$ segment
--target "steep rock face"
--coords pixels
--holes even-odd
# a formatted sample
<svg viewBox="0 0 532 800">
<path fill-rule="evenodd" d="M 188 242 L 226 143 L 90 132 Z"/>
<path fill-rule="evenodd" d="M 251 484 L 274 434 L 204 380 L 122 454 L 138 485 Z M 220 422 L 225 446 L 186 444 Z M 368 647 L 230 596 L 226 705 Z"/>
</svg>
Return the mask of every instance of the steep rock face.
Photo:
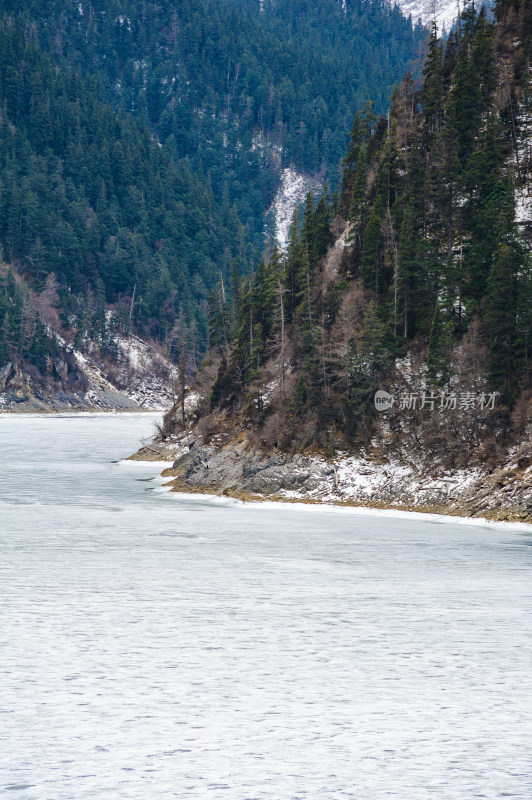
<svg viewBox="0 0 532 800">
<path fill-rule="evenodd" d="M 173 392 L 177 377 L 177 369 L 160 353 L 137 336 L 117 336 L 115 357 L 103 356 L 98 346 L 93 342 L 87 342 L 82 352 L 57 335 L 59 354 L 55 359 L 48 358 L 46 371 L 43 375 L 33 368 L 8 362 L 0 366 L 0 411 L 49 411 L 69 409 L 82 410 L 164 410 L 170 407 L 174 400 Z"/>
</svg>

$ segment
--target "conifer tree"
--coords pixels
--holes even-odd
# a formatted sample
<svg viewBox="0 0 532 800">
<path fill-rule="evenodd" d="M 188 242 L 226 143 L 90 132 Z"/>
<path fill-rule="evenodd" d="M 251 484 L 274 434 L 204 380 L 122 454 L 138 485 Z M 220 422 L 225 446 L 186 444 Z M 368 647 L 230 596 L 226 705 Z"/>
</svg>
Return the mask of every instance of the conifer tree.
<svg viewBox="0 0 532 800">
<path fill-rule="evenodd" d="M 362 233 L 367 222 L 367 200 L 366 196 L 368 165 L 367 145 L 361 144 L 358 152 L 356 173 L 354 178 L 348 217 L 352 224 L 351 241 L 359 245 L 361 240 Z"/>
<path fill-rule="evenodd" d="M 346 195 L 350 187 L 354 175 L 358 167 L 359 150 L 363 142 L 363 137 L 361 115 L 357 110 L 352 127 L 347 152 L 341 162 L 342 170 L 341 190 L 342 196 Z"/>
<path fill-rule="evenodd" d="M 390 354 L 389 339 L 386 326 L 381 319 L 376 303 L 372 300 L 368 304 L 365 313 L 363 330 L 359 346 L 353 338 L 349 341 L 347 396 L 348 405 L 356 423 L 365 415 L 369 417 L 373 412 L 373 395 L 377 387 L 379 378 L 390 362 Z"/>
<path fill-rule="evenodd" d="M 429 342 L 429 349 L 427 365 L 427 376 L 430 381 L 441 386 L 445 386 L 448 382 L 450 377 L 449 366 L 449 362 L 452 344 L 452 323 L 445 316 L 439 301 L 437 301 L 434 311 L 430 333 Z"/>
<path fill-rule="evenodd" d="M 510 243 L 504 242 L 498 247 L 490 279 L 486 324 L 489 336 L 490 350 L 490 379 L 493 386 L 499 391 L 506 402 L 511 402 L 516 375 L 515 368 L 514 348 L 516 335 L 516 300 L 515 253 Z"/>
<path fill-rule="evenodd" d="M 442 47 L 437 34 L 437 23 L 433 21 L 426 60 L 423 71 L 424 80 L 421 97 L 423 108 L 423 124 L 424 144 L 427 149 L 440 137 L 443 123 L 443 105 L 444 97 L 443 74 L 443 60 Z"/>
<path fill-rule="evenodd" d="M 332 216 L 328 188 L 326 184 L 316 206 L 314 214 L 315 240 L 315 247 L 316 259 L 320 259 L 326 254 L 328 247 L 331 242 L 331 222 Z"/>
<path fill-rule="evenodd" d="M 409 203 L 404 212 L 400 232 L 398 250 L 398 283 L 399 305 L 399 317 L 401 321 L 402 336 L 405 340 L 411 336 L 416 309 L 413 295 L 416 276 L 416 249 L 414 220 L 412 207 Z"/>
<path fill-rule="evenodd" d="M 381 242 L 381 227 L 384 214 L 384 209 L 385 205 L 379 192 L 374 202 L 364 233 L 363 247 L 361 257 L 361 273 L 365 286 L 374 290 L 376 297 L 379 298 L 383 288 L 382 283 Z"/>
<path fill-rule="evenodd" d="M 308 192 L 305 199 L 301 236 L 302 247 L 306 255 L 310 270 L 313 270 L 317 262 L 318 255 L 317 240 L 317 227 L 315 223 L 315 215 L 316 211 L 315 206 L 314 197 L 312 193 Z M 303 278 L 303 282 L 306 283 L 306 272 Z"/>
<path fill-rule="evenodd" d="M 240 276 L 236 259 L 233 259 L 231 263 L 231 301 L 233 318 L 236 319 L 240 302 Z"/>
<path fill-rule="evenodd" d="M 300 284 L 301 274 L 303 270 L 303 247 L 299 230 L 299 211 L 296 205 L 294 210 L 289 235 L 289 239 L 286 263 L 287 307 L 288 319 L 291 320 L 295 312 L 300 294 Z"/>
</svg>

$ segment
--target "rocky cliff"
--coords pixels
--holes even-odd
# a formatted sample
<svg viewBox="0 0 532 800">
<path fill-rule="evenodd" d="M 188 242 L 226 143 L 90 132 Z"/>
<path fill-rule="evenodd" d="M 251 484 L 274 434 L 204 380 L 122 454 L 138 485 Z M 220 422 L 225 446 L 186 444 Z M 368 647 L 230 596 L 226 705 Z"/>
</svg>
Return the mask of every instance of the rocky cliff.
<svg viewBox="0 0 532 800">
<path fill-rule="evenodd" d="M 83 411 L 100 411 L 167 410 L 174 401 L 174 387 L 177 381 L 177 369 L 158 349 L 136 336 L 115 335 L 113 352 L 103 353 L 97 343 L 86 340 L 82 351 L 55 333 L 57 349 L 55 357 L 48 357 L 45 370 L 41 372 L 28 365 L 8 361 L 0 365 L 0 412 L 43 412 L 70 410 Z"/>
</svg>

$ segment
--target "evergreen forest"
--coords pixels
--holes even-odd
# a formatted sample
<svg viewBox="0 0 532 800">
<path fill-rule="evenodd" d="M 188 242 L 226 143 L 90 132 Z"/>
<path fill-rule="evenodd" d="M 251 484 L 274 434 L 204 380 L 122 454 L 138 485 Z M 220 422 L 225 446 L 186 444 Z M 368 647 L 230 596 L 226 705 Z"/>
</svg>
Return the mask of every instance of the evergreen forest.
<svg viewBox="0 0 532 800">
<path fill-rule="evenodd" d="M 377 428 L 389 444 L 408 424 L 396 405 L 384 425 L 372 402 L 376 389 L 393 389 L 400 394 L 421 390 L 435 398 L 494 395 L 498 399 L 494 414 L 466 414 L 458 407 L 438 425 L 430 414 L 418 414 L 411 447 L 422 442 L 435 453 L 454 449 L 454 467 L 473 454 L 481 461 L 525 421 L 531 389 L 532 347 L 532 271 L 530 222 L 516 217 L 516 200 L 530 185 L 532 170 L 532 93 L 531 78 L 532 6 L 522 0 L 497 0 L 494 20 L 471 4 L 464 9 L 458 26 L 444 42 L 433 25 L 420 84 L 408 73 L 394 92 L 387 116 L 378 116 L 370 105 L 355 115 L 338 195 L 308 196 L 301 218 L 296 209 L 287 255 L 276 250 L 241 282 L 236 275 L 231 305 L 217 292 L 211 305 L 211 359 L 215 377 L 210 398 L 211 426 L 229 410 L 240 413 L 244 424 L 254 429 L 264 445 L 298 450 L 315 444 L 324 449 L 374 445 Z"/>
<path fill-rule="evenodd" d="M 375 0 L 354 0 L 343 5 L 335 0 L 264 0 L 161 0 L 157 3 L 134 0 L 2 0 L 0 8 L 0 360 L 29 364 L 42 371 L 58 347 L 32 298 L 52 298 L 59 315 L 61 334 L 80 348 L 89 338 L 111 348 L 113 325 L 161 343 L 174 358 L 184 349 L 202 352 L 207 344 L 210 291 L 222 281 L 230 295 L 231 271 L 248 274 L 274 236 L 266 215 L 278 185 L 280 167 L 289 164 L 336 186 L 354 114 L 370 101 L 376 114 L 384 111 L 395 83 L 417 57 L 426 35 L 396 8 Z"/>
</svg>

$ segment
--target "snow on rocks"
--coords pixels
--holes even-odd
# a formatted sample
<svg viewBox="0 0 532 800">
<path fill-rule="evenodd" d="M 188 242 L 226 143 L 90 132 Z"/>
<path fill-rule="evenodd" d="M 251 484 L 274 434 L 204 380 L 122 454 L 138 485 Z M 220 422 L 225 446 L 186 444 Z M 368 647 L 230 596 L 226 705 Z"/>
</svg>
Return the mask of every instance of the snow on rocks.
<svg viewBox="0 0 532 800">
<path fill-rule="evenodd" d="M 120 385 L 124 387 L 122 391 L 142 408 L 157 410 L 163 410 L 169 408 L 174 402 L 174 387 L 178 381 L 178 369 L 159 352 L 137 336 L 116 336 L 117 345 L 120 351 Z"/>
<path fill-rule="evenodd" d="M 29 374 L 9 368 L 3 380 L 0 374 L 0 405 L 3 411 L 42 411 L 64 409 L 92 410 L 167 410 L 175 402 L 174 389 L 178 382 L 178 370 L 159 350 L 137 336 L 114 333 L 115 356 L 103 355 L 100 346 L 94 341 L 86 340 L 83 344 L 83 350 L 76 348 L 59 334 L 48 328 L 50 334 L 54 336 L 62 354 L 54 364 L 61 381 L 54 382 L 48 379 L 39 383 Z M 195 402 L 192 398 L 187 401 L 189 405 Z"/>
<path fill-rule="evenodd" d="M 115 334 L 115 342 L 119 353 L 116 377 L 110 379 L 106 376 L 101 360 L 98 347 L 89 342 L 84 353 L 75 348 L 56 335 L 59 344 L 74 356 L 78 368 L 88 382 L 88 387 L 83 399 L 87 405 L 104 409 L 129 409 L 142 408 L 152 410 L 164 410 L 171 406 L 173 401 L 172 386 L 177 379 L 177 368 L 138 336 Z"/>
<path fill-rule="evenodd" d="M 363 451 L 355 455 L 339 451 L 331 460 L 318 453 L 310 453 L 290 455 L 277 450 L 267 452 L 241 437 L 230 440 L 211 438 L 208 444 L 197 431 L 190 429 L 185 433 L 164 442 L 158 441 L 136 453 L 134 459 L 175 459 L 172 467 L 165 472 L 171 491 L 225 495 L 242 499 L 262 499 L 400 509 L 504 520 L 532 521 L 532 488 L 530 481 L 532 457 L 521 456 L 494 473 L 475 467 L 451 471 L 437 468 L 430 474 L 414 463 L 403 460 L 396 453 L 383 460 L 374 460 Z"/>
</svg>

